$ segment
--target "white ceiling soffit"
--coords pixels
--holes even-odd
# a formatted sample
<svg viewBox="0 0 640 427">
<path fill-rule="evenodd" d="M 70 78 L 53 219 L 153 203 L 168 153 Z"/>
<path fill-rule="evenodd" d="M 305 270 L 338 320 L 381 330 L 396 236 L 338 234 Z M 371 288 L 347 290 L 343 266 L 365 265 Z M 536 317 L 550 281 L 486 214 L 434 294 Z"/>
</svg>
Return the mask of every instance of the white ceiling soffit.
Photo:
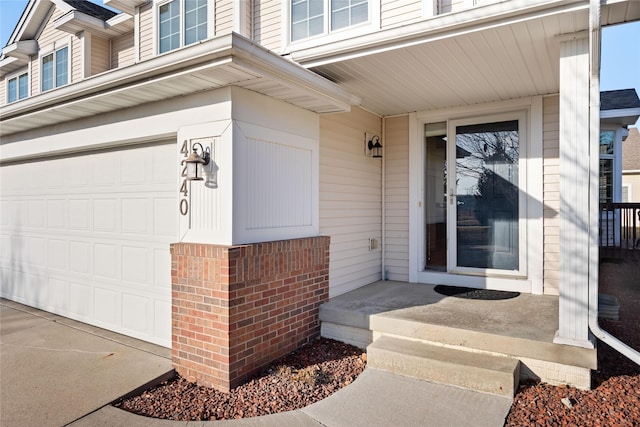
<svg viewBox="0 0 640 427">
<path fill-rule="evenodd" d="M 131 15 L 135 15 L 135 8 L 145 4 L 148 0 L 102 0 L 105 6 L 111 7 Z"/>
<path fill-rule="evenodd" d="M 588 2 L 567 2 L 552 2 L 555 7 L 507 18 L 503 16 L 495 21 L 486 21 L 481 25 L 462 27 L 457 23 L 445 32 L 437 30 L 435 25 L 432 29 L 417 31 L 429 23 L 421 22 L 396 29 L 397 35 L 395 41 L 388 33 L 386 40 L 368 40 L 367 36 L 351 41 L 351 46 L 338 46 L 332 51 L 320 47 L 291 55 L 294 59 L 302 61 L 304 65 L 335 82 L 347 91 L 361 97 L 363 107 L 384 116 L 541 95 L 559 93 L 559 75 L 560 35 L 578 33 L 588 29 Z M 640 2 L 627 2 L 606 6 L 604 16 L 611 21 L 617 12 L 617 19 L 640 19 Z M 434 19 L 453 19 L 452 14 Z"/>
<path fill-rule="evenodd" d="M 318 113 L 349 111 L 351 105 L 358 105 L 360 100 L 331 82 L 296 64 L 280 57 L 236 34 L 232 34 L 209 40 L 126 68 L 113 70 L 3 107 L 0 113 L 0 135 L 5 135 L 121 109 L 151 102 L 232 85 L 249 89 Z"/>
<path fill-rule="evenodd" d="M 132 15 L 120 14 L 115 16 L 106 22 L 81 12 L 75 10 L 65 14 L 56 20 L 55 24 L 55 28 L 71 34 L 75 34 L 85 30 L 97 35 L 107 38 L 117 37 L 133 30 L 134 26 Z M 112 25 L 115 21 L 118 25 Z"/>
</svg>

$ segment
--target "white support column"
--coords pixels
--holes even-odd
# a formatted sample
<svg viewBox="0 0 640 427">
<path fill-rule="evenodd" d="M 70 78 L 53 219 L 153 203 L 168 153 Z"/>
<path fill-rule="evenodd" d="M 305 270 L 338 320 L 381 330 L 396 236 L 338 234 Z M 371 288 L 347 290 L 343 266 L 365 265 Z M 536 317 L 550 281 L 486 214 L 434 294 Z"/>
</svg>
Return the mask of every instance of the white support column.
<svg viewBox="0 0 640 427">
<path fill-rule="evenodd" d="M 560 207 L 560 266 L 561 274 L 559 308 L 559 328 L 554 343 L 593 348 L 593 344 L 589 338 L 588 318 L 589 308 L 589 184 L 589 131 L 590 125 L 589 102 L 590 98 L 589 73 L 589 45 L 588 34 L 561 42 L 560 59 L 560 194 L 561 198 Z"/>
</svg>

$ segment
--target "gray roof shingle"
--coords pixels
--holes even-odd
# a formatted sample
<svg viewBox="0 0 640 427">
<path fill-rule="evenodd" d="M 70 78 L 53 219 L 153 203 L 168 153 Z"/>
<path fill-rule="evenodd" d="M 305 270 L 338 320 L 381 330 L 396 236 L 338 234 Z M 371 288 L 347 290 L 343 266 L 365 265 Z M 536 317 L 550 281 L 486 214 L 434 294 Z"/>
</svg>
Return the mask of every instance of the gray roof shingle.
<svg viewBox="0 0 640 427">
<path fill-rule="evenodd" d="M 640 108 L 640 100 L 635 90 L 636 89 L 624 89 L 622 90 L 602 91 L 600 94 L 600 107 L 601 111 L 612 110 L 636 108 Z"/>
</svg>

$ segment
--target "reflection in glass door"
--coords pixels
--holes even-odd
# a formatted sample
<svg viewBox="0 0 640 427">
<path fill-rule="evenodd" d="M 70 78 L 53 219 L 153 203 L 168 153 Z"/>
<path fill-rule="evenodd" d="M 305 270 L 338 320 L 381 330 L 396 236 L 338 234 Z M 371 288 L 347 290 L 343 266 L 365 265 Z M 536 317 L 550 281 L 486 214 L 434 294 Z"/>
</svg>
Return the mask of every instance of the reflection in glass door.
<svg viewBox="0 0 640 427">
<path fill-rule="evenodd" d="M 455 176 L 450 179 L 450 194 L 451 222 L 455 222 L 455 248 L 452 254 L 455 260 L 454 266 L 484 269 L 519 270 L 519 197 L 518 182 L 519 170 L 518 166 L 520 146 L 518 120 L 499 122 L 455 126 Z"/>
<path fill-rule="evenodd" d="M 447 153 L 446 122 L 429 124 L 425 125 L 426 151 L 425 209 L 426 231 L 426 255 L 425 266 L 427 270 L 447 271 L 447 203 L 446 199 L 447 177 Z"/>
</svg>

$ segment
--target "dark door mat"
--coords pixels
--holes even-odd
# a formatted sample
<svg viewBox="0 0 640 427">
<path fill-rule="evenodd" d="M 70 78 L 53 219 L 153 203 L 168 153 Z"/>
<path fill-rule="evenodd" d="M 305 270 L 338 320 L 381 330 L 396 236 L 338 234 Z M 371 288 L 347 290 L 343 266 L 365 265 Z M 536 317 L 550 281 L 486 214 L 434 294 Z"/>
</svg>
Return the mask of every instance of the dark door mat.
<svg viewBox="0 0 640 427">
<path fill-rule="evenodd" d="M 499 291 L 495 290 L 477 289 L 463 287 L 440 285 L 435 286 L 435 291 L 443 295 L 466 299 L 489 300 L 501 300 L 514 298 L 520 295 L 520 292 Z"/>
</svg>

